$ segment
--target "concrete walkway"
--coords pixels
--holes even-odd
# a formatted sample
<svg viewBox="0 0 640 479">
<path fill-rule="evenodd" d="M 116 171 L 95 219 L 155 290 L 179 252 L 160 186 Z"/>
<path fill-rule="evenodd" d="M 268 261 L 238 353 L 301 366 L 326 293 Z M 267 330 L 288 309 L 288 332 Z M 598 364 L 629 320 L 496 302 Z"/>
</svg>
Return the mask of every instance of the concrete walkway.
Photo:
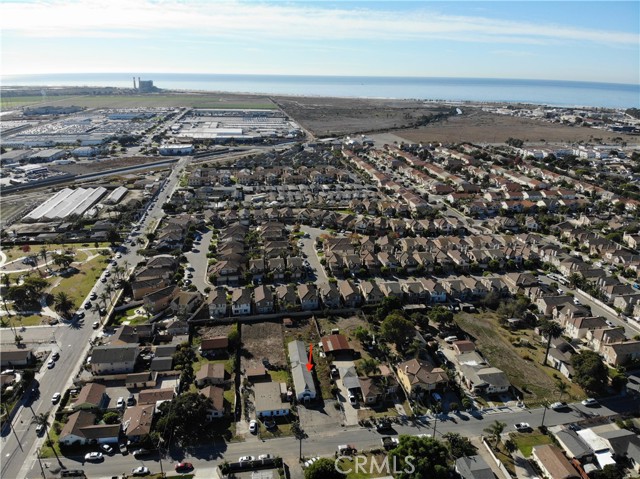
<svg viewBox="0 0 640 479">
<path fill-rule="evenodd" d="M 529 462 L 522 454 L 519 450 L 512 453 L 514 460 L 516 475 L 518 479 L 541 479 L 537 474 Z"/>
</svg>

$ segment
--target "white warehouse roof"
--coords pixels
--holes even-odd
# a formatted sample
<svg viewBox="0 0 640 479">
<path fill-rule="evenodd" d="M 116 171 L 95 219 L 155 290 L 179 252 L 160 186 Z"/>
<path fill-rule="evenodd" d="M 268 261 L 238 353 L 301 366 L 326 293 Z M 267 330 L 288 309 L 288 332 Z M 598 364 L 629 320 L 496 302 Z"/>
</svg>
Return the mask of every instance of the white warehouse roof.
<svg viewBox="0 0 640 479">
<path fill-rule="evenodd" d="M 107 190 L 103 187 L 86 189 L 82 188 L 74 190 L 67 188 L 63 189 L 48 200 L 25 216 L 24 220 L 40 220 L 61 219 L 71 215 L 82 215 L 96 203 L 106 194 Z"/>
</svg>

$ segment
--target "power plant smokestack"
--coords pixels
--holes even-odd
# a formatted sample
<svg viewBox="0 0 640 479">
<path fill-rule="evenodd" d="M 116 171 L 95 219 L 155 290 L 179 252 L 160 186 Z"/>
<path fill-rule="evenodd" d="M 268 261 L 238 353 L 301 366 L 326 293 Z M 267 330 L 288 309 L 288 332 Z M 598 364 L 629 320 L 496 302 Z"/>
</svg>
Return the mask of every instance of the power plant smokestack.
<svg viewBox="0 0 640 479">
<path fill-rule="evenodd" d="M 138 88 L 136 88 L 136 83 L 135 76 L 133 78 L 133 88 L 134 90 Z"/>
</svg>

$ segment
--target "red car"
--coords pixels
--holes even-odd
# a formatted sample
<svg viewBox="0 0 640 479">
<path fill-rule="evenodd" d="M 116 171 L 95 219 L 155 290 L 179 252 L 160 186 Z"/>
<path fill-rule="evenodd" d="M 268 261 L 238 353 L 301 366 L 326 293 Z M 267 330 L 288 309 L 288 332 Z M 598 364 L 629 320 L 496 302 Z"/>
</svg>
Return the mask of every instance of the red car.
<svg viewBox="0 0 640 479">
<path fill-rule="evenodd" d="M 182 462 L 175 465 L 175 471 L 178 472 L 187 472 L 193 470 L 193 465 L 190 463 L 186 462 Z"/>
</svg>

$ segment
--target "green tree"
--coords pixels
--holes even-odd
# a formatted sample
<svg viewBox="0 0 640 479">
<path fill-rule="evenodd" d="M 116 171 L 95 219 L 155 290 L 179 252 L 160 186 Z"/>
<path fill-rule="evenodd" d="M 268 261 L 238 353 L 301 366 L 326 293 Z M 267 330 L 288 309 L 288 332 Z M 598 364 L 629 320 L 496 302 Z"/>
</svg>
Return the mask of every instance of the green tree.
<svg viewBox="0 0 640 479">
<path fill-rule="evenodd" d="M 543 365 L 547 365 L 548 354 L 550 349 L 552 339 L 559 338 L 563 331 L 563 328 L 559 324 L 552 321 L 545 321 L 540 325 L 539 329 L 543 336 L 547 336 L 547 341 Z"/>
<path fill-rule="evenodd" d="M 115 424 L 119 423 L 119 414 L 116 412 L 110 411 L 112 412 L 108 412 L 103 415 L 103 420 L 105 424 Z"/>
<path fill-rule="evenodd" d="M 352 333 L 355 338 L 361 342 L 362 342 L 366 341 L 369 337 L 369 331 L 365 328 L 361 326 L 358 326 Z"/>
<path fill-rule="evenodd" d="M 400 472 L 394 476 L 398 479 L 444 479 L 449 477 L 449 469 L 447 464 L 447 460 L 449 456 L 449 450 L 445 444 L 431 437 L 422 437 L 401 435 L 399 438 L 399 445 L 390 451 L 389 456 L 390 465 L 396 463 L 396 467 Z"/>
<path fill-rule="evenodd" d="M 335 468 L 334 460 L 327 458 L 321 458 L 312 464 L 304 471 L 304 479 L 342 479 L 347 476 Z"/>
<path fill-rule="evenodd" d="M 572 357 L 572 365 L 574 369 L 574 375 L 573 380 L 587 391 L 600 392 L 605 390 L 608 380 L 608 370 L 601 358 L 595 351 L 584 350 Z"/>
<path fill-rule="evenodd" d="M 415 330 L 413 324 L 404 318 L 400 312 L 394 311 L 388 315 L 382 322 L 380 328 L 381 335 L 388 341 L 394 343 L 398 349 L 403 349 L 407 343 L 415 334 Z"/>
<path fill-rule="evenodd" d="M 367 376 L 375 373 L 380 371 L 379 363 L 376 359 L 372 358 L 366 358 L 361 361 L 359 365 L 362 372 Z"/>
<path fill-rule="evenodd" d="M 71 309 L 73 309 L 75 305 L 67 293 L 63 291 L 59 291 L 54 297 L 54 307 L 56 312 L 60 313 L 63 317 L 68 318 L 70 314 Z"/>
<path fill-rule="evenodd" d="M 442 306 L 436 306 L 430 311 L 429 315 L 429 319 L 433 322 L 437 323 L 441 325 L 449 323 L 452 321 L 454 316 L 452 311 Z"/>
<path fill-rule="evenodd" d="M 74 258 L 72 255 L 63 253 L 62 254 L 58 253 L 54 253 L 53 256 L 53 262 L 58 266 L 60 266 L 64 268 L 67 269 L 74 260 Z"/>
<path fill-rule="evenodd" d="M 506 423 L 496 420 L 495 422 L 483 430 L 487 434 L 495 439 L 495 444 L 496 448 L 500 441 L 501 435 L 506 427 Z"/>
<path fill-rule="evenodd" d="M 476 454 L 477 448 L 472 444 L 468 438 L 457 433 L 449 432 L 442 436 L 446 440 L 449 450 L 451 456 L 454 460 L 464 456 L 471 456 Z"/>
<path fill-rule="evenodd" d="M 166 442 L 172 437 L 181 447 L 190 446 L 198 443 L 205 438 L 210 429 L 202 426 L 207 423 L 208 410 L 213 407 L 211 400 L 200 394 L 195 392 L 187 392 L 177 396 L 170 401 L 163 402 L 159 407 L 160 417 L 156 423 L 154 429 Z"/>
<path fill-rule="evenodd" d="M 561 400 L 562 398 L 569 390 L 570 389 L 568 384 L 560 380 L 558 380 L 556 384 L 556 390 L 558 391 L 559 395 L 559 399 Z"/>
</svg>

